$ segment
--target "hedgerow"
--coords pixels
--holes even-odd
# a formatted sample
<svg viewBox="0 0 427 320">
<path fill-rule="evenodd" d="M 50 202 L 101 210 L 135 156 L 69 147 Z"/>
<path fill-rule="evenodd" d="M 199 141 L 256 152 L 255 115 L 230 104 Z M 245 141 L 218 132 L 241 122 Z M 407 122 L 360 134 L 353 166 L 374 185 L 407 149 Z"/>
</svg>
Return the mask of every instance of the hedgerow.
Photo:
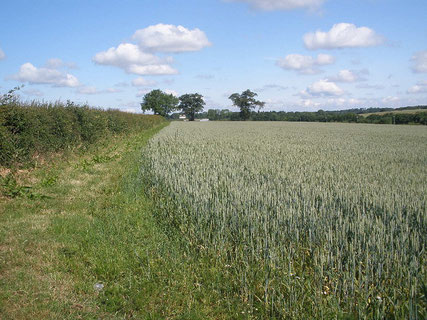
<svg viewBox="0 0 427 320">
<path fill-rule="evenodd" d="M 69 101 L 65 102 L 41 102 L 37 101 L 25 102 L 4 95 L 0 103 L 0 166 L 7 167 L 26 167 L 34 165 L 34 158 L 38 155 L 45 155 L 70 150 L 86 148 L 109 136 L 125 134 L 149 128 L 165 120 L 160 116 L 132 114 L 110 109 L 106 110 L 90 107 L 86 105 L 79 105 Z"/>
</svg>

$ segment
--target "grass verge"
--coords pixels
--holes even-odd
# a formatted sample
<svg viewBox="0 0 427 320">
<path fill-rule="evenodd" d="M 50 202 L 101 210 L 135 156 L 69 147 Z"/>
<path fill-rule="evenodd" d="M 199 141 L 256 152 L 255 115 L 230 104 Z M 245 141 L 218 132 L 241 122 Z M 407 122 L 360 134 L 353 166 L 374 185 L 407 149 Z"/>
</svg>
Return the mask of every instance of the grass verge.
<svg viewBox="0 0 427 320">
<path fill-rule="evenodd" d="M 232 298 L 223 296 L 221 292 L 230 291 L 227 287 L 227 271 L 216 265 L 214 257 L 198 257 L 187 255 L 179 243 L 165 233 L 152 213 L 153 204 L 143 193 L 138 172 L 142 148 L 151 136 L 162 128 L 165 124 L 132 136 L 111 140 L 98 148 L 29 172 L 21 172 L 19 184 L 31 185 L 31 192 L 18 193 L 13 199 L 2 197 L 0 201 L 0 319 L 115 319 L 132 318 L 155 319 L 161 318 L 192 319 L 248 318 L 238 296 Z M 97 284 L 102 286 L 101 291 L 95 288 Z"/>
</svg>

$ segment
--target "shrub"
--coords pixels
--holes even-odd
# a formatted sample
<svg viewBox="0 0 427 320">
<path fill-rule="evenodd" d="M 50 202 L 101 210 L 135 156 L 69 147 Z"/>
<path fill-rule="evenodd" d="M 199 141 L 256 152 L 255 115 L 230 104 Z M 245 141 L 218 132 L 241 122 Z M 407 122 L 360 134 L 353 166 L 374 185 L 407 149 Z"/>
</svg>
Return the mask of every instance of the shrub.
<svg viewBox="0 0 427 320">
<path fill-rule="evenodd" d="M 165 120 L 159 116 L 130 114 L 116 110 L 106 110 L 91 108 L 86 105 L 78 105 L 68 101 L 64 104 L 60 102 L 50 103 L 43 103 L 35 101 L 24 103 L 4 95 L 0 102 L 0 166 L 11 167 L 22 167 L 31 166 L 35 155 L 56 152 L 78 148 L 85 148 L 98 142 L 106 137 L 113 135 L 125 134 L 149 128 Z"/>
</svg>

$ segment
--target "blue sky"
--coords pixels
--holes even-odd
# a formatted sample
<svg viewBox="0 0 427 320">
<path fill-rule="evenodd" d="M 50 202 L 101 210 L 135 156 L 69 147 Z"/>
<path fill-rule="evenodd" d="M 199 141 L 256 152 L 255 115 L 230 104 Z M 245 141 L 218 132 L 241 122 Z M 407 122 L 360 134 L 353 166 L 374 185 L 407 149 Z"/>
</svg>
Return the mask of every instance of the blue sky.
<svg viewBox="0 0 427 320">
<path fill-rule="evenodd" d="M 266 103 L 265 110 L 303 111 L 344 109 L 355 107 L 399 107 L 408 105 L 427 104 L 427 0 L 398 1 L 392 0 L 135 0 L 110 1 L 106 0 L 51 0 L 25 1 L 16 0 L 2 2 L 0 14 L 0 92 L 5 92 L 16 85 L 25 84 L 20 94 L 23 99 L 56 100 L 71 100 L 96 106 L 137 112 L 144 94 L 156 88 L 179 95 L 198 92 L 205 97 L 206 108 L 233 109 L 228 96 L 232 93 L 250 89 L 258 93 L 258 98 Z"/>
</svg>

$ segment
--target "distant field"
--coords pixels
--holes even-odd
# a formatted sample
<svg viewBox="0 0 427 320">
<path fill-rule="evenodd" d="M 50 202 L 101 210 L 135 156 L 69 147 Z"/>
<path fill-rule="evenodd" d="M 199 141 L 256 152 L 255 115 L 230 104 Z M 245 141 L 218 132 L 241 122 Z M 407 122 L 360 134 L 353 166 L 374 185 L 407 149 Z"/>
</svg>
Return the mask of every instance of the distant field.
<svg viewBox="0 0 427 320">
<path fill-rule="evenodd" d="M 401 110 L 387 111 L 381 112 L 369 113 L 359 114 L 362 116 L 366 117 L 370 115 L 382 115 L 390 113 L 401 114 L 413 114 L 421 112 L 427 112 L 427 109 L 415 109 L 411 110 Z"/>
<path fill-rule="evenodd" d="M 427 224 L 427 129 L 423 127 L 309 123 L 217 122 L 204 123 L 174 122 L 152 139 L 144 155 L 143 177 L 150 182 L 149 192 L 157 202 L 156 216 L 167 229 L 178 233 L 191 254 L 212 262 L 206 272 L 217 274 L 217 280 L 209 283 L 197 283 L 202 287 L 207 286 L 229 301 L 238 296 L 249 318 L 330 319 L 386 319 L 422 318 L 427 313 L 425 296 Z"/>
</svg>

